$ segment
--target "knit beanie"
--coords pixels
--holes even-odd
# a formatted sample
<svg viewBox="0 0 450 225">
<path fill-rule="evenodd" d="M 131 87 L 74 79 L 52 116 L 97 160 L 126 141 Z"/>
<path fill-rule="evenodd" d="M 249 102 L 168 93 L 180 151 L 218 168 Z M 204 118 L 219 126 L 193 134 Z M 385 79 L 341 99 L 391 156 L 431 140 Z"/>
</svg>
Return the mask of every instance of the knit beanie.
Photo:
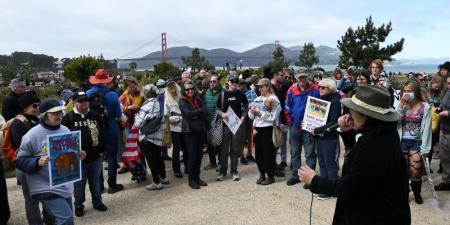
<svg viewBox="0 0 450 225">
<path fill-rule="evenodd" d="M 19 97 L 18 101 L 19 107 L 20 105 L 21 110 L 23 110 L 34 103 L 39 103 L 41 102 L 37 95 L 34 91 L 27 91 Z"/>
</svg>

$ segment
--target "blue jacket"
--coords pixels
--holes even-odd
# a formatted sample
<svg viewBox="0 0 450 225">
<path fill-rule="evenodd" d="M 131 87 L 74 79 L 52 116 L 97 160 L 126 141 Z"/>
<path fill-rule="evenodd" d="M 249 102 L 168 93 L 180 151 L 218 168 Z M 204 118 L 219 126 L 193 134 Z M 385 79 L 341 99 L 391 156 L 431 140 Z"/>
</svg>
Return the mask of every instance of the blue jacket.
<svg viewBox="0 0 450 225">
<path fill-rule="evenodd" d="M 101 92 L 105 94 L 106 101 L 107 117 L 105 123 L 105 133 L 115 135 L 113 134 L 118 134 L 119 128 L 117 119 L 121 117 L 122 115 L 122 110 L 120 105 L 119 98 L 116 92 L 108 90 L 109 89 L 105 86 L 99 85 L 95 85 L 85 93 L 90 97 L 94 92 Z"/>
<path fill-rule="evenodd" d="M 301 123 L 303 120 L 305 110 L 308 96 L 319 98 L 319 92 L 317 84 L 310 83 L 305 90 L 298 89 L 298 83 L 294 83 L 289 89 L 287 93 L 287 97 L 285 103 L 285 112 L 287 115 L 288 124 L 292 127 L 301 128 Z"/>
</svg>

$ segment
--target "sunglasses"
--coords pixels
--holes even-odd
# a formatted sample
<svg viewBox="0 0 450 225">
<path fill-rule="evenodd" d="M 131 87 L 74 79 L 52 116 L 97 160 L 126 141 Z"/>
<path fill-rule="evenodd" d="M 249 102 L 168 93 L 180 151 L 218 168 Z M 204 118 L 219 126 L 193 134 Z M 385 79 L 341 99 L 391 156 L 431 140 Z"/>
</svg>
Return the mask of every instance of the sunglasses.
<svg viewBox="0 0 450 225">
<path fill-rule="evenodd" d="M 81 103 L 89 101 L 89 99 L 87 98 L 79 98 L 81 99 L 77 99 L 76 102 Z"/>
<path fill-rule="evenodd" d="M 239 82 L 239 80 L 238 79 L 234 79 L 229 81 L 234 84 L 240 83 Z"/>
<path fill-rule="evenodd" d="M 35 103 L 31 105 L 33 108 L 38 108 L 39 106 L 39 104 L 37 103 Z"/>
<path fill-rule="evenodd" d="M 193 91 L 194 91 L 194 88 L 186 88 L 185 90 L 186 92 Z"/>
<path fill-rule="evenodd" d="M 423 82 L 424 81 L 426 80 L 424 79 L 419 79 L 419 81 Z"/>
<path fill-rule="evenodd" d="M 216 80 L 211 80 L 210 83 L 216 83 L 218 81 Z"/>
<path fill-rule="evenodd" d="M 318 88 L 323 90 L 324 89 L 328 89 L 328 87 L 322 86 L 318 86 L 320 87 Z"/>
</svg>

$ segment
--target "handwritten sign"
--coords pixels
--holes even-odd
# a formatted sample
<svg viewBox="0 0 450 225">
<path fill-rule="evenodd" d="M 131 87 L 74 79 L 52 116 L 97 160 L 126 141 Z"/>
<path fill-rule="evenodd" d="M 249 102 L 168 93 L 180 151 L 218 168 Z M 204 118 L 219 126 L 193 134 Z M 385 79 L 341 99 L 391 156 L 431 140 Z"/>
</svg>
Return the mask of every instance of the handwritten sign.
<svg viewBox="0 0 450 225">
<path fill-rule="evenodd" d="M 81 148 L 81 132 L 79 131 L 69 133 L 50 135 L 47 136 L 47 146 L 48 150 L 47 154 L 49 158 L 49 172 L 50 186 L 51 188 L 75 182 L 81 180 L 81 160 L 80 156 Z"/>
<path fill-rule="evenodd" d="M 246 92 L 245 93 L 247 99 L 249 103 L 255 102 L 254 101 L 258 96 L 257 97 L 256 92 L 252 89 L 251 89 Z"/>
<path fill-rule="evenodd" d="M 224 120 L 224 123 L 228 126 L 230 130 L 233 134 L 234 136 L 238 130 L 240 126 L 240 119 L 235 113 L 230 106 L 227 110 L 228 118 L 229 119 Z"/>
<path fill-rule="evenodd" d="M 307 131 L 310 132 L 314 129 L 318 127 L 322 126 L 326 124 L 330 107 L 331 103 L 314 97 L 308 96 L 303 122 L 302 129 Z"/>
</svg>

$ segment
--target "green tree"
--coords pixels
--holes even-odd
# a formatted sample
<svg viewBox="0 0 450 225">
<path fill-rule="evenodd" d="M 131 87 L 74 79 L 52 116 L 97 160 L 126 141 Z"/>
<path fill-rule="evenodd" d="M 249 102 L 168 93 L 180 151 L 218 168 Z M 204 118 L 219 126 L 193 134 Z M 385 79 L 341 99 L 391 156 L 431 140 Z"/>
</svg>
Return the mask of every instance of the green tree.
<svg viewBox="0 0 450 225">
<path fill-rule="evenodd" d="M 154 71 L 155 74 L 160 76 L 162 75 L 167 76 L 171 78 L 181 75 L 181 73 L 178 67 L 175 66 L 169 62 L 162 61 L 160 63 L 153 65 Z"/>
<path fill-rule="evenodd" d="M 94 74 L 97 69 L 104 68 L 104 66 L 101 60 L 94 58 L 96 57 L 88 56 L 81 56 L 79 57 L 71 60 L 71 62 L 65 67 L 64 72 L 64 76 L 71 81 L 77 83 L 77 84 L 81 84 L 89 78 L 89 76 Z"/>
<path fill-rule="evenodd" d="M 130 62 L 129 65 L 130 70 L 134 71 L 134 69 L 135 71 L 137 67 L 137 63 L 135 62 Z"/>
<path fill-rule="evenodd" d="M 28 62 L 23 62 L 25 63 L 21 63 L 18 67 L 18 73 L 21 79 L 24 80 L 30 80 L 31 77 L 32 79 L 32 74 L 36 73 L 34 72 L 36 71 L 32 68 L 30 63 Z"/>
<path fill-rule="evenodd" d="M 288 65 L 289 63 L 285 61 L 283 48 L 280 47 L 278 47 L 274 50 L 273 55 L 273 61 L 269 62 L 269 64 L 270 72 L 273 73 L 281 69 L 288 67 Z"/>
<path fill-rule="evenodd" d="M 184 56 L 180 59 L 182 59 L 183 63 L 186 67 L 191 67 L 191 68 L 194 73 L 202 69 L 210 70 L 215 67 L 211 65 L 208 60 L 204 59 L 206 58 L 202 56 L 200 56 L 200 51 L 198 48 L 194 48 L 192 51 L 192 52 L 191 56 L 185 57 Z"/>
<path fill-rule="evenodd" d="M 319 62 L 319 58 L 316 54 L 316 50 L 313 43 L 311 42 L 307 43 L 304 43 L 303 49 L 300 52 L 298 60 L 299 61 L 295 64 L 298 66 L 305 67 L 309 70 L 314 64 L 318 64 Z"/>
<path fill-rule="evenodd" d="M 383 24 L 379 27 L 375 27 L 371 16 L 366 19 L 366 24 L 362 27 L 357 27 L 355 31 L 350 27 L 337 43 L 337 47 L 341 52 L 339 64 L 339 67 L 346 68 L 351 65 L 366 68 L 369 66 L 371 61 L 375 59 L 380 59 L 384 61 L 392 61 L 392 56 L 402 51 L 405 39 L 403 38 L 396 42 L 387 45 L 383 44 L 386 40 L 387 37 L 392 30 L 392 25 L 390 21 L 387 25 Z M 384 47 L 381 47 L 382 43 Z"/>
<path fill-rule="evenodd" d="M 11 63 L 8 63 L 0 68 L 0 73 L 2 76 L 2 81 L 3 81 L 2 85 L 3 87 L 7 87 L 11 80 L 15 78 L 16 78 L 18 72 L 18 68 L 15 64 Z"/>
</svg>

